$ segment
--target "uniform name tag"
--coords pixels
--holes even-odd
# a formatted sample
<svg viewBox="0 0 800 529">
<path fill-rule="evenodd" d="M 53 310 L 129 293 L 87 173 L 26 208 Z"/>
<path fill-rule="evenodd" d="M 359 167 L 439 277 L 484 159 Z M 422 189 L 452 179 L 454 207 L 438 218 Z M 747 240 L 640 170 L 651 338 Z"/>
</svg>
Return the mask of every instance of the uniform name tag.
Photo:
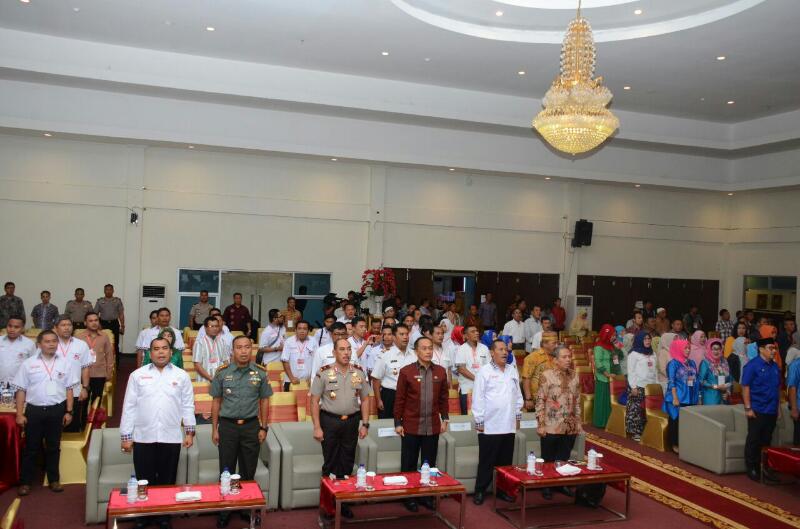
<svg viewBox="0 0 800 529">
<path fill-rule="evenodd" d="M 535 420 L 524 420 L 520 421 L 520 428 L 533 429 L 538 428 L 538 420 L 534 419 Z"/>
<path fill-rule="evenodd" d="M 58 393 L 58 384 L 54 381 L 48 381 L 45 388 L 47 396 L 56 396 Z"/>
<path fill-rule="evenodd" d="M 447 428 L 451 431 L 470 431 L 472 428 L 472 424 L 469 422 L 461 422 L 457 423 L 449 423 Z"/>
<path fill-rule="evenodd" d="M 383 428 L 379 428 L 378 431 L 378 435 L 380 438 L 393 437 L 399 436 L 398 435 L 394 428 L 390 427 L 385 427 Z"/>
</svg>

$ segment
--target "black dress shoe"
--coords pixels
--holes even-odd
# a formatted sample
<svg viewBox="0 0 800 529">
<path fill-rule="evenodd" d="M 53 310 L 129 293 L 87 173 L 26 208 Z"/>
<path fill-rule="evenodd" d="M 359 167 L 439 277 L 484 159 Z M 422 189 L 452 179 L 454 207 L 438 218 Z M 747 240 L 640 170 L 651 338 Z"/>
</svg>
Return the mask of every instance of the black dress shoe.
<svg viewBox="0 0 800 529">
<path fill-rule="evenodd" d="M 542 488 L 542 497 L 546 500 L 552 500 L 553 496 L 553 494 L 552 489 L 548 488 L 544 488 L 543 490 Z"/>
<path fill-rule="evenodd" d="M 567 487 L 558 487 L 553 489 L 554 492 L 556 492 L 560 493 L 569 497 L 573 497 L 573 492 Z"/>
<path fill-rule="evenodd" d="M 410 500 L 404 502 L 404 505 L 407 510 L 411 512 L 418 512 L 418 505 L 416 501 Z"/>
<path fill-rule="evenodd" d="M 355 516 L 351 509 L 348 505 L 342 505 L 341 508 L 341 513 L 344 518 L 351 519 Z"/>
<path fill-rule="evenodd" d="M 497 491 L 496 493 L 496 497 L 501 500 L 505 502 L 513 503 L 515 500 L 514 498 L 502 491 Z"/>
<path fill-rule="evenodd" d="M 148 522 L 144 520 L 137 520 L 134 525 L 134 529 L 144 529 L 148 526 Z"/>
<path fill-rule="evenodd" d="M 159 523 L 159 529 L 172 529 L 171 523 L 169 519 L 165 520 L 161 520 Z"/>
<path fill-rule="evenodd" d="M 251 520 L 251 516 L 250 511 L 240 511 L 239 514 L 241 519 L 244 521 L 249 523 Z M 255 525 L 260 526 L 260 516 L 259 514 L 255 514 Z"/>
<path fill-rule="evenodd" d="M 757 470 L 753 469 L 747 471 L 747 474 L 750 479 L 757 482 L 760 482 L 760 474 Z"/>
<path fill-rule="evenodd" d="M 473 497 L 473 503 L 476 505 L 482 505 L 484 501 L 484 493 L 482 492 L 476 492 Z"/>
<path fill-rule="evenodd" d="M 434 501 L 429 497 L 423 497 L 425 498 L 420 498 L 418 503 L 424 507 L 429 510 L 434 510 L 435 508 Z"/>
<path fill-rule="evenodd" d="M 776 483 L 780 481 L 778 477 L 771 468 L 767 467 L 765 467 L 762 472 L 764 480 L 767 481 Z"/>
</svg>

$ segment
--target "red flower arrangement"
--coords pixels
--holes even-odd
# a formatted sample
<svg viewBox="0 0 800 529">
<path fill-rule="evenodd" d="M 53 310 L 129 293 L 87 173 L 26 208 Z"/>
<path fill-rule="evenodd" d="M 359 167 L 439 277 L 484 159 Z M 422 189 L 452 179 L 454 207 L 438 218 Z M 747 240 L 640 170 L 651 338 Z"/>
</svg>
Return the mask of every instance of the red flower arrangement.
<svg viewBox="0 0 800 529">
<path fill-rule="evenodd" d="M 362 294 L 366 294 L 380 296 L 392 296 L 396 295 L 397 287 L 394 271 L 390 268 L 378 268 L 376 269 L 367 269 L 362 274 L 362 284 L 360 290 Z"/>
</svg>

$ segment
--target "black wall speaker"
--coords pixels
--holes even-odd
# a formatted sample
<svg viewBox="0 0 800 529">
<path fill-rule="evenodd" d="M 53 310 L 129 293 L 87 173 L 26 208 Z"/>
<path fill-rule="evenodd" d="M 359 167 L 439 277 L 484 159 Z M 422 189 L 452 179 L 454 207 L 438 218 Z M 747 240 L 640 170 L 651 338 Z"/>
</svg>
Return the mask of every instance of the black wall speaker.
<svg viewBox="0 0 800 529">
<path fill-rule="evenodd" d="M 592 241 L 593 223 L 581 218 L 580 220 L 576 221 L 574 231 L 574 236 L 571 243 L 572 247 L 590 246 Z"/>
</svg>

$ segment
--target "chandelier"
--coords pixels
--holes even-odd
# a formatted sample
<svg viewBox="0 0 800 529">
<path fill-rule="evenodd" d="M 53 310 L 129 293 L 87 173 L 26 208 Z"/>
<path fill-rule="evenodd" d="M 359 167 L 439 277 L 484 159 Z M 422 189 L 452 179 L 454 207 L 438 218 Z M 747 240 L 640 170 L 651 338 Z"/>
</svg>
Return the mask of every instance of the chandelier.
<svg viewBox="0 0 800 529">
<path fill-rule="evenodd" d="M 602 84 L 602 77 L 593 78 L 596 52 L 592 31 L 588 21 L 581 16 L 581 9 L 579 0 L 577 15 L 570 23 L 563 41 L 560 62 L 560 74 L 547 92 L 542 102 L 544 108 L 533 121 L 533 126 L 544 138 L 548 143 L 556 149 L 573 155 L 591 150 L 603 143 L 619 126 L 619 120 L 606 108 L 613 96 L 610 90 Z"/>
</svg>

